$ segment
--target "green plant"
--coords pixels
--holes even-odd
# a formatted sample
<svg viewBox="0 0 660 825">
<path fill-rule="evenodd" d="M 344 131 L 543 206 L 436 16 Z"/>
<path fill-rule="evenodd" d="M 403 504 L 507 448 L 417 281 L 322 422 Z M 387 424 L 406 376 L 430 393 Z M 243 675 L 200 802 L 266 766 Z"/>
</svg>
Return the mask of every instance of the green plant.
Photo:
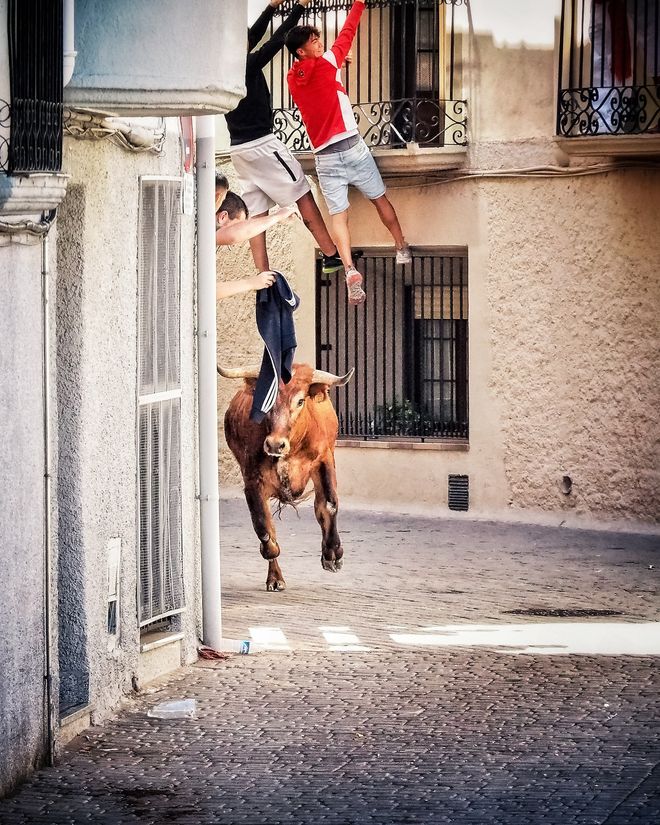
<svg viewBox="0 0 660 825">
<path fill-rule="evenodd" d="M 375 435 L 420 435 L 423 417 L 420 411 L 407 399 L 403 399 L 400 403 L 395 396 L 391 402 L 375 407 L 374 416 L 370 423 L 370 431 Z"/>
</svg>

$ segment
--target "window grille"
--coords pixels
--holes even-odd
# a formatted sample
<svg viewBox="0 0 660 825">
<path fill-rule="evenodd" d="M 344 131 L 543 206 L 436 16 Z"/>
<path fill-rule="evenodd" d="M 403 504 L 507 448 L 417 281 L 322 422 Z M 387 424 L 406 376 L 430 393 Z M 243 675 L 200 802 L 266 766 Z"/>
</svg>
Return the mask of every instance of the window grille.
<svg viewBox="0 0 660 825">
<path fill-rule="evenodd" d="M 138 315 L 138 476 L 139 542 L 138 601 L 140 627 L 182 610 L 185 605 L 183 581 L 183 557 L 181 504 L 180 274 L 180 239 L 181 183 L 180 179 L 142 178 L 140 190 Z"/>
<path fill-rule="evenodd" d="M 660 3 L 656 0 L 563 0 L 560 26 L 559 77 L 557 116 L 557 134 L 567 137 L 598 135 L 639 134 L 660 131 Z"/>
<path fill-rule="evenodd" d="M 0 169 L 10 173 L 55 172 L 60 170 L 62 161 L 63 0 L 9 0 L 7 12 L 10 86 L 10 101 L 0 100 L 0 127 L 9 125 L 9 143 L 0 133 Z"/>
<path fill-rule="evenodd" d="M 463 145 L 467 143 L 466 126 L 467 102 L 459 97 L 459 84 L 457 16 L 464 12 L 465 0 L 369 0 L 352 47 L 352 58 L 343 71 L 343 79 L 360 133 L 370 147 L 401 147 L 413 141 L 422 146 Z M 274 133 L 293 151 L 309 151 L 310 147 L 300 116 L 289 95 L 286 77 L 292 61 L 288 51 L 284 49 L 271 63 L 269 81 L 274 111 Z M 301 22 L 318 26 L 327 49 L 331 46 L 341 28 L 352 5 L 352 0 L 322 0 L 310 5 Z M 279 9 L 272 28 L 279 26 L 282 16 L 289 13 L 292 3 L 288 0 Z"/>
<path fill-rule="evenodd" d="M 439 250 L 418 248 L 414 251 L 412 264 L 402 267 L 395 265 L 394 254 L 368 250 L 357 257 L 357 267 L 363 275 L 367 302 L 357 309 L 348 305 L 343 275 L 323 276 L 317 264 L 317 363 L 322 369 L 341 374 L 355 366 L 355 376 L 337 401 L 341 438 L 369 440 L 374 439 L 427 441 L 447 438 L 468 439 L 468 281 L 467 254 L 464 250 L 444 254 Z"/>
</svg>

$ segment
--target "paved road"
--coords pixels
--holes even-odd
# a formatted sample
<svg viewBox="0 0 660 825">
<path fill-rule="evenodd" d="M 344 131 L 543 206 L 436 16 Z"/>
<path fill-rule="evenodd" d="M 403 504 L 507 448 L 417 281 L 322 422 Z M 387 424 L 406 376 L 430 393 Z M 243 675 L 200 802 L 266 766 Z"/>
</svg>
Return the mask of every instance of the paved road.
<svg viewBox="0 0 660 825">
<path fill-rule="evenodd" d="M 310 507 L 284 514 L 279 526 L 286 592 L 265 592 L 266 565 L 260 557 L 242 501 L 222 503 L 224 632 L 231 638 L 259 638 L 266 651 L 186 668 L 138 699 L 115 720 L 78 738 L 55 769 L 41 771 L 16 797 L 0 804 L 0 823 L 200 823 L 306 823 L 359 824 L 442 823 L 650 825 L 660 820 L 660 650 L 660 547 L 653 537 L 343 511 L 339 522 L 346 552 L 344 569 L 336 575 L 321 570 L 320 537 Z M 167 721 L 146 717 L 147 708 L 170 698 L 196 698 L 197 718 Z"/>
</svg>

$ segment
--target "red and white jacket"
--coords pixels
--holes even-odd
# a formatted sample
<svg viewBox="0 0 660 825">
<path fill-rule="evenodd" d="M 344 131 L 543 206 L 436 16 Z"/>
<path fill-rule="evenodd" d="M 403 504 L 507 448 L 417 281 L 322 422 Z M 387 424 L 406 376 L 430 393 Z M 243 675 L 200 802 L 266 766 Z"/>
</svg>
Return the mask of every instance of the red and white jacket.
<svg viewBox="0 0 660 825">
<path fill-rule="evenodd" d="M 355 1 L 337 38 L 331 48 L 318 58 L 306 58 L 295 62 L 287 74 L 288 88 L 295 103 L 299 110 L 314 152 L 358 132 L 350 101 L 341 80 L 341 67 L 353 41 L 365 5 L 362 0 Z"/>
</svg>

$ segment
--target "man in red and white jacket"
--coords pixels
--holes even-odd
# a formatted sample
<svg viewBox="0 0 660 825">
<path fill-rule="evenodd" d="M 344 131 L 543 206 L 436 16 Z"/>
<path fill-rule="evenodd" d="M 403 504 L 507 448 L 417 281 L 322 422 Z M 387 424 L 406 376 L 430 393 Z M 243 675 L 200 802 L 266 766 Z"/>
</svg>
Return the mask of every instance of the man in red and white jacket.
<svg viewBox="0 0 660 825">
<path fill-rule="evenodd" d="M 395 210 L 386 195 L 386 189 L 371 153 L 358 132 L 350 101 L 341 80 L 341 68 L 355 36 L 364 7 L 364 0 L 355 0 L 346 21 L 332 47 L 326 52 L 318 29 L 309 25 L 293 27 L 287 35 L 286 46 L 296 59 L 287 77 L 290 93 L 299 110 L 314 153 L 319 183 L 331 217 L 332 235 L 345 268 L 349 303 L 360 304 L 367 298 L 362 288 L 362 277 L 353 264 L 348 223 L 348 185 L 352 184 L 374 203 L 381 220 L 393 237 L 397 249 L 396 260 L 399 264 L 411 263 L 411 252 L 405 241 Z"/>
</svg>

